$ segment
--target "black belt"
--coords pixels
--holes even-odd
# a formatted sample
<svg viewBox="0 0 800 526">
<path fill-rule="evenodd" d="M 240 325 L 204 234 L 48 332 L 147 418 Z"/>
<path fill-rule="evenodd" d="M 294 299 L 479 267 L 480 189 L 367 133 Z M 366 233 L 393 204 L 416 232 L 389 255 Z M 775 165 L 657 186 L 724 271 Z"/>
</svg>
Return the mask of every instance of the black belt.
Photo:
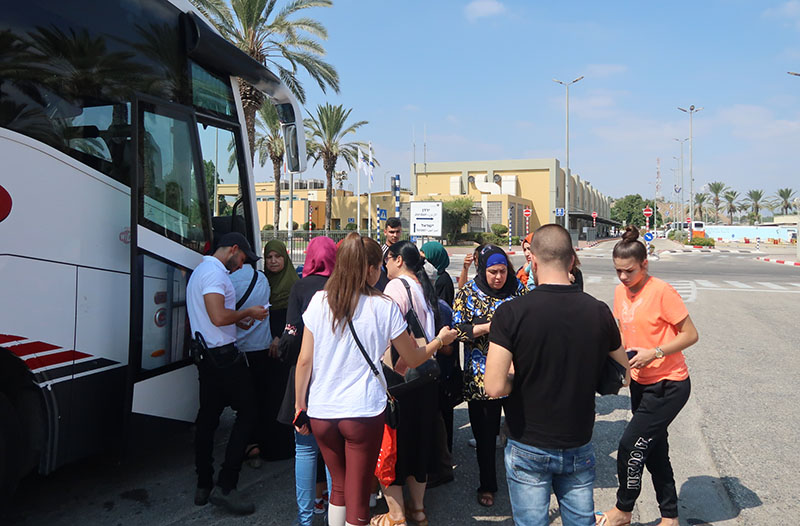
<svg viewBox="0 0 800 526">
<path fill-rule="evenodd" d="M 195 349 L 194 353 L 196 363 L 207 361 L 212 366 L 216 368 L 226 368 L 234 365 L 241 361 L 243 356 L 233 342 L 225 345 L 211 348 L 207 347 L 205 340 L 200 332 L 196 332 L 193 342 Z"/>
</svg>

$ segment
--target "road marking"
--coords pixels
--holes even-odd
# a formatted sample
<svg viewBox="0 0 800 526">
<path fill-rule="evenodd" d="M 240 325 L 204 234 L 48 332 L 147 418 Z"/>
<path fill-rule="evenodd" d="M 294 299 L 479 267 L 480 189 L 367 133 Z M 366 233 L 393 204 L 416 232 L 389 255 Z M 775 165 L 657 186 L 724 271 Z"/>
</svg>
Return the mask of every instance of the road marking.
<svg viewBox="0 0 800 526">
<path fill-rule="evenodd" d="M 719 287 L 715 284 L 709 281 L 703 280 L 695 280 L 696 284 L 702 287 L 718 288 L 716 287 Z"/>
<path fill-rule="evenodd" d="M 738 288 L 745 289 L 752 289 L 753 287 L 744 283 L 737 281 L 725 281 L 725 283 L 729 283 L 728 284 Z"/>
<path fill-rule="evenodd" d="M 779 285 L 773 283 L 767 282 L 755 282 L 759 285 L 761 285 L 767 288 L 775 290 L 785 290 L 785 288 Z"/>
<path fill-rule="evenodd" d="M 596 283 L 602 281 L 602 276 L 597 276 L 593 275 L 591 276 L 587 276 L 585 277 L 585 281 L 587 284 L 592 283 Z"/>
<path fill-rule="evenodd" d="M 695 301 L 697 297 L 697 287 L 693 281 L 687 281 L 681 280 L 679 281 L 670 281 L 668 282 L 679 294 L 685 303 L 690 303 Z"/>
<path fill-rule="evenodd" d="M 789 284 L 796 287 L 800 287 L 800 283 L 791 283 Z"/>
</svg>

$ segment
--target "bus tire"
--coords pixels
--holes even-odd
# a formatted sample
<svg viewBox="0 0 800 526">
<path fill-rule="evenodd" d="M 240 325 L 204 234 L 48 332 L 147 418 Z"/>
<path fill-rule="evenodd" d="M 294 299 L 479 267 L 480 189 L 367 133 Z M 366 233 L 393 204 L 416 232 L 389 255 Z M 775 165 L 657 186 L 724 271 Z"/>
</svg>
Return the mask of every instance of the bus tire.
<svg viewBox="0 0 800 526">
<path fill-rule="evenodd" d="M 20 461 L 24 455 L 22 435 L 23 430 L 16 410 L 5 394 L 0 393 L 0 510 L 7 505 L 16 489 L 21 473 Z"/>
</svg>

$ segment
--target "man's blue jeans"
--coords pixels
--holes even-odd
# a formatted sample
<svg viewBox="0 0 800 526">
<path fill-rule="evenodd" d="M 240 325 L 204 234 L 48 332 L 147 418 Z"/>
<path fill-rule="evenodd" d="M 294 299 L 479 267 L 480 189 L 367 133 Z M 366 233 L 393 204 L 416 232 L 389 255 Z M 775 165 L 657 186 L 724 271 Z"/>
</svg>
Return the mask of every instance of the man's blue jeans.
<svg viewBox="0 0 800 526">
<path fill-rule="evenodd" d="M 593 485 L 595 478 L 595 456 L 591 442 L 579 447 L 570 449 L 541 449 L 509 439 L 505 449 L 505 467 L 515 526 L 545 526 L 549 525 L 548 514 L 551 490 L 558 498 L 563 526 L 591 526 L 595 525 L 593 495 Z"/>
<path fill-rule="evenodd" d="M 295 430 L 296 453 L 295 458 L 296 496 L 298 509 L 297 524 L 301 526 L 311 526 L 313 519 L 317 469 L 316 465 L 319 448 L 313 434 L 302 435 Z M 326 469 L 329 489 L 331 487 L 330 474 Z"/>
</svg>

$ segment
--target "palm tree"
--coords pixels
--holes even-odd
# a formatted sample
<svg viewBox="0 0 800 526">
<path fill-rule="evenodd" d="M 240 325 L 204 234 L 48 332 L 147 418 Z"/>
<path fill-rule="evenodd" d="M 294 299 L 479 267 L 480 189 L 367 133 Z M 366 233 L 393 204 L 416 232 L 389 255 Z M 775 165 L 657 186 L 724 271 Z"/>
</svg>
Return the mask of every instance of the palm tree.
<svg viewBox="0 0 800 526">
<path fill-rule="evenodd" d="M 755 216 L 755 220 L 758 221 L 760 220 L 760 210 L 763 203 L 762 202 L 764 198 L 764 194 L 763 190 L 751 190 L 747 192 L 746 201 L 752 209 Z"/>
<path fill-rule="evenodd" d="M 321 160 L 326 174 L 326 194 L 325 231 L 330 230 L 333 176 L 338 158 L 342 157 L 348 167 L 352 169 L 357 163 L 359 147 L 366 148 L 366 144 L 362 142 L 342 142 L 347 134 L 354 133 L 362 126 L 369 123 L 365 121 L 359 121 L 353 124 L 345 125 L 352 109 L 345 110 L 342 105 L 335 106 L 328 103 L 317 107 L 316 116 L 309 113 L 309 117 L 305 121 L 308 159 L 314 159 L 314 165 Z"/>
<path fill-rule="evenodd" d="M 703 220 L 705 204 L 708 198 L 708 194 L 704 193 L 698 193 L 694 195 L 695 205 L 695 216 L 697 216 L 699 211 L 699 220 Z M 694 218 L 697 219 L 697 217 Z"/>
<path fill-rule="evenodd" d="M 708 186 L 710 194 L 713 196 L 712 202 L 714 207 L 715 217 L 715 222 L 719 224 L 719 210 L 721 202 L 720 195 L 728 189 L 725 184 L 721 182 L 711 182 Z"/>
<path fill-rule="evenodd" d="M 291 0 L 279 12 L 275 12 L 276 0 L 230 0 L 230 8 L 225 0 L 190 0 L 194 5 L 206 16 L 223 36 L 261 64 L 274 67 L 282 80 L 303 105 L 306 101 L 305 91 L 297 76 L 299 70 L 303 69 L 317 82 L 324 93 L 328 87 L 339 93 L 339 78 L 336 69 L 322 59 L 326 51 L 319 42 L 305 34 L 322 39 L 327 39 L 327 31 L 323 25 L 315 20 L 305 17 L 289 19 L 302 10 L 317 7 L 330 7 L 333 0 Z M 264 94 L 248 83 L 240 80 L 240 90 L 250 146 L 251 164 L 254 164 L 255 146 L 255 116 L 264 101 Z"/>
<path fill-rule="evenodd" d="M 777 198 L 781 211 L 786 216 L 793 207 L 792 199 L 795 193 L 791 188 L 783 188 L 778 190 L 775 196 Z"/>
<path fill-rule="evenodd" d="M 723 197 L 726 202 L 726 211 L 728 212 L 730 219 L 730 224 L 734 224 L 733 223 L 734 214 L 738 211 L 738 205 L 736 201 L 739 197 L 739 192 L 733 190 L 729 190 L 724 193 Z"/>
<path fill-rule="evenodd" d="M 255 147 L 258 154 L 260 166 L 264 166 L 268 157 L 272 162 L 275 186 L 274 191 L 275 199 L 273 224 L 275 233 L 279 228 L 281 186 L 280 188 L 281 169 L 285 150 L 285 146 L 281 132 L 281 126 L 276 108 L 269 101 L 265 101 L 257 113 Z"/>
</svg>

